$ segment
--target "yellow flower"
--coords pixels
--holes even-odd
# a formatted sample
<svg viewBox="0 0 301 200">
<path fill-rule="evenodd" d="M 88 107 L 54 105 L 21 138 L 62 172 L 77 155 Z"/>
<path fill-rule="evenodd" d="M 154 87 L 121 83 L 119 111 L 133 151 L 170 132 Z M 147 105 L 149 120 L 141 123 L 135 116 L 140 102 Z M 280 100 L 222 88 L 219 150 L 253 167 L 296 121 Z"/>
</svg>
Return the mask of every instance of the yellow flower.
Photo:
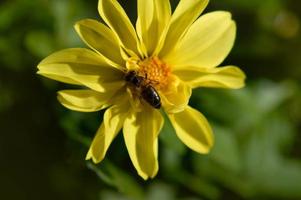
<svg viewBox="0 0 301 200">
<path fill-rule="evenodd" d="M 228 88 L 235 89 L 244 87 L 245 74 L 235 66 L 216 67 L 223 61 L 230 51 L 234 43 L 236 27 L 230 13 L 223 11 L 212 12 L 199 17 L 201 13 L 208 4 L 208 0 L 181 0 L 177 7 L 171 16 L 170 0 L 138 0 L 138 17 L 135 30 L 125 12 L 116 0 L 99 0 L 98 10 L 105 24 L 95 20 L 87 19 L 77 22 L 75 28 L 82 39 L 92 50 L 81 48 L 66 49 L 55 53 L 44 59 L 38 66 L 38 73 L 49 78 L 66 83 L 84 86 L 88 89 L 58 91 L 58 100 L 66 107 L 75 111 L 92 112 L 107 108 L 104 115 L 104 119 L 91 145 L 86 158 L 91 159 L 96 163 L 102 161 L 112 141 L 122 128 L 126 146 L 133 164 L 139 175 L 145 179 L 154 177 L 158 171 L 158 135 L 164 123 L 163 118 L 158 108 L 162 105 L 162 110 L 166 112 L 180 140 L 191 149 L 199 153 L 208 153 L 213 144 L 212 129 L 203 114 L 187 105 L 193 88 L 202 87 Z"/>
</svg>

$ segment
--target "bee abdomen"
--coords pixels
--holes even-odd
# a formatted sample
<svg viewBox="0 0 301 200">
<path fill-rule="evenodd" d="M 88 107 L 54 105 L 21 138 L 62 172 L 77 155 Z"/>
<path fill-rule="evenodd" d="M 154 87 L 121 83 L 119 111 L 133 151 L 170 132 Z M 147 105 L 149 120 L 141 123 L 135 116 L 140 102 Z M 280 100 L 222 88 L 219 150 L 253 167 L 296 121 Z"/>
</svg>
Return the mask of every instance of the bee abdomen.
<svg viewBox="0 0 301 200">
<path fill-rule="evenodd" d="M 157 109 L 160 109 L 161 105 L 161 100 L 159 95 L 155 88 L 149 85 L 142 89 L 141 94 L 144 100 L 147 102 L 153 107 Z"/>
</svg>

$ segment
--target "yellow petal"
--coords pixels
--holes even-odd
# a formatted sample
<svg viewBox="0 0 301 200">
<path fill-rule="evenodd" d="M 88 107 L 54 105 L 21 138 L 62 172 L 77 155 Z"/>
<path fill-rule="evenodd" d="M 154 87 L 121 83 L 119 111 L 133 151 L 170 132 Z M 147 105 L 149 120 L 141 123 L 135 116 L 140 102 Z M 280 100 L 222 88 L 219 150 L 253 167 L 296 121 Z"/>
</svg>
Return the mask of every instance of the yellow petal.
<svg viewBox="0 0 301 200">
<path fill-rule="evenodd" d="M 58 92 L 58 99 L 62 105 L 68 108 L 69 109 L 82 112 L 91 112 L 98 111 L 107 107 L 110 105 L 110 100 L 116 91 L 112 92 L 113 91 L 102 93 L 101 93 L 91 90 L 87 90 L 81 89 L 83 90 L 63 90 Z"/>
<path fill-rule="evenodd" d="M 42 61 L 38 66 L 38 73 L 46 77 L 59 81 L 72 84 L 83 85 L 88 87 L 99 92 L 104 92 L 109 89 L 112 90 L 113 88 L 116 90 L 121 87 L 125 84 L 123 80 L 123 72 L 115 68 L 108 65 L 101 56 L 91 50 L 79 48 L 75 48 L 73 49 L 66 49 L 55 53 L 49 56 Z"/>
<path fill-rule="evenodd" d="M 80 21 L 76 23 L 75 28 L 77 32 L 85 43 L 91 48 L 100 53 L 104 58 L 108 59 L 108 61 L 117 66 L 122 67 L 125 65 L 125 62 L 121 56 L 120 51 L 119 43 L 113 32 L 106 26 L 99 22 L 95 20 L 90 19 L 86 19 Z"/>
<path fill-rule="evenodd" d="M 191 87 L 180 80 L 176 77 L 173 77 L 174 80 L 172 81 L 167 90 L 162 92 L 160 90 L 160 95 L 165 112 L 170 113 L 174 113 L 183 111 L 188 104 L 192 91 Z"/>
<path fill-rule="evenodd" d="M 235 38 L 236 30 L 236 26 L 233 20 L 231 20 L 231 13 L 221 11 L 217 11 L 206 14 L 202 16 L 195 22 L 193 24 L 175 49 L 163 58 L 168 63 L 175 68 L 183 66 L 196 66 L 202 68 L 212 68 L 218 66 L 226 57 L 229 53 L 233 46 Z"/>
<path fill-rule="evenodd" d="M 186 83 L 192 88 L 201 87 L 227 88 L 232 89 L 238 89 L 244 87 L 245 83 L 245 79 L 246 77 L 243 71 L 241 71 L 238 67 L 232 66 L 228 66 L 224 67 L 212 68 L 206 69 L 197 67 L 177 68 L 173 73 Z"/>
<path fill-rule="evenodd" d="M 137 5 L 138 3 L 138 17 L 136 27 L 138 35 L 140 39 L 144 45 L 147 50 L 147 55 L 152 55 L 152 54 L 157 46 L 160 38 L 164 29 L 169 22 L 171 15 L 171 9 L 170 5 L 169 0 L 138 0 Z"/>
<path fill-rule="evenodd" d="M 164 40 L 163 48 L 160 52 L 160 57 L 164 57 L 168 52 L 172 50 L 177 43 L 181 37 L 187 30 L 191 25 L 199 16 L 206 7 L 209 1 L 210 0 L 181 0 L 172 16 L 168 29 L 166 31 L 165 42 Z"/>
<path fill-rule="evenodd" d="M 98 163 L 102 161 L 111 143 L 121 129 L 123 125 L 125 119 L 128 113 L 128 109 L 129 105 L 127 101 L 121 105 L 117 105 L 113 106 L 106 110 L 105 114 L 104 115 L 104 119 L 102 124 L 98 130 L 93 140 L 89 150 L 87 154 L 86 159 L 92 159 L 94 163 Z"/>
<path fill-rule="evenodd" d="M 188 106 L 184 111 L 174 114 L 168 114 L 169 118 L 172 124 L 175 129 L 177 135 L 183 143 L 193 150 L 199 153 L 208 153 L 211 148 L 213 144 L 213 137 L 212 130 L 209 123 L 203 115 L 198 111 Z"/>
<path fill-rule="evenodd" d="M 129 49 L 133 51 L 138 55 L 139 55 L 138 46 L 139 44 L 137 36 L 134 28 L 122 7 L 120 5 L 117 0 L 99 0 L 98 8 L 99 12 L 100 15 L 105 22 L 112 30 L 118 37 L 119 40 L 122 45 L 127 49 Z"/>
<path fill-rule="evenodd" d="M 157 174 L 158 170 L 158 135 L 163 125 L 164 120 L 159 111 L 148 106 L 143 107 L 143 112 L 134 112 L 125 120 L 124 125 L 123 132 L 125 141 L 131 160 L 139 175 L 145 180 L 150 177 L 153 178 Z"/>
</svg>

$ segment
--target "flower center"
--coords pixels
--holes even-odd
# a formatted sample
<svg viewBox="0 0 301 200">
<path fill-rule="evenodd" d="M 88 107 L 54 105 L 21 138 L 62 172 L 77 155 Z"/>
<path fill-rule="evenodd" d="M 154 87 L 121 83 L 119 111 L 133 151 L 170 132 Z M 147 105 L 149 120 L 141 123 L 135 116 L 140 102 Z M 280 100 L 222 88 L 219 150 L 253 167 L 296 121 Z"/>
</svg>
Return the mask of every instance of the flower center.
<svg viewBox="0 0 301 200">
<path fill-rule="evenodd" d="M 157 89 L 158 90 L 164 90 L 167 86 L 169 82 L 171 71 L 170 67 L 164 62 L 162 61 L 157 57 L 152 57 L 141 60 L 135 61 L 130 59 L 127 63 L 128 69 L 136 71 L 137 75 L 138 75 L 142 77 L 145 85 L 150 85 Z"/>
</svg>

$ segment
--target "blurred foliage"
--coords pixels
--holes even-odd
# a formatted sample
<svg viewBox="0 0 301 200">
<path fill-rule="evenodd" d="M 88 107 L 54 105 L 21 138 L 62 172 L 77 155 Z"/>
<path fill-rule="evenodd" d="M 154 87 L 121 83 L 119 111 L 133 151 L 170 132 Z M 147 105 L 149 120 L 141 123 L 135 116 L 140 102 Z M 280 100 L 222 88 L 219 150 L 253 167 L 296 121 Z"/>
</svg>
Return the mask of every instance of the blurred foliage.
<svg viewBox="0 0 301 200">
<path fill-rule="evenodd" d="M 99 19 L 97 12 L 97 0 L 2 0 L 0 4 L 0 125 L 1 129 L 0 150 L 1 161 L 0 170 L 0 199 L 113 199 L 146 199 L 183 200 L 210 199 L 301 199 L 301 83 L 301 36 L 300 32 L 301 4 L 299 0 L 212 0 L 206 11 L 227 10 L 231 12 L 238 25 L 236 45 L 224 64 L 234 64 L 239 66 L 248 74 L 247 88 L 235 91 L 208 89 L 196 89 L 190 103 L 206 115 L 213 126 L 216 143 L 211 153 L 207 155 L 199 155 L 186 148 L 177 138 L 172 127 L 167 119 L 163 130 L 160 135 L 160 149 L 159 156 L 160 170 L 156 179 L 145 182 L 136 173 L 130 161 L 120 134 L 110 148 L 105 160 L 98 166 L 84 160 L 90 142 L 102 119 L 102 113 L 78 113 L 66 110 L 55 99 L 57 90 L 70 87 L 35 75 L 37 63 L 44 57 L 57 50 L 69 47 L 84 46 L 72 27 L 77 20 L 85 18 Z M 134 23 L 136 18 L 136 8 L 135 1 L 120 0 Z M 178 1 L 172 0 L 173 9 Z"/>
</svg>

